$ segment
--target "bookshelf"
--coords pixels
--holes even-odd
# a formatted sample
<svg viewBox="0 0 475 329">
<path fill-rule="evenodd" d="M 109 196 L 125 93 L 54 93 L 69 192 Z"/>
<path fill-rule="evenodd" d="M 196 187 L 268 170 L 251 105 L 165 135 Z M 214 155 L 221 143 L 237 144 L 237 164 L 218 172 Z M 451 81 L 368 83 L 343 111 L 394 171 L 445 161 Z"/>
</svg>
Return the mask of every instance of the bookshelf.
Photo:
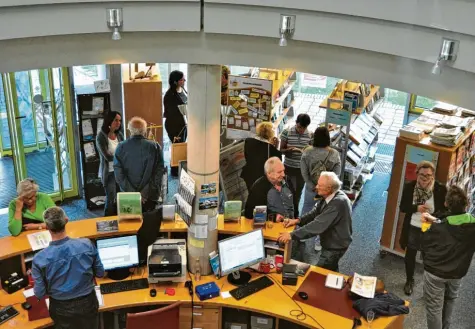
<svg viewBox="0 0 475 329">
<path fill-rule="evenodd" d="M 85 94 L 77 95 L 77 104 L 79 120 L 80 146 L 81 150 L 82 171 L 84 195 L 88 209 L 98 209 L 104 206 L 105 193 L 103 185 L 99 176 L 99 171 L 100 163 L 99 154 L 96 143 L 96 137 L 101 128 L 104 117 L 110 109 L 110 93 L 95 93 L 93 94 Z M 100 107 L 102 111 L 97 111 Z"/>
<path fill-rule="evenodd" d="M 435 176 L 436 180 L 449 186 L 455 183 L 465 189 L 469 198 L 469 211 L 473 213 L 475 210 L 475 201 L 474 197 L 475 189 L 475 170 L 473 169 L 475 164 L 475 124 L 472 127 L 467 129 L 463 137 L 457 144 L 452 147 L 447 147 L 436 144 L 430 142 L 430 138 L 427 134 L 419 141 L 412 140 L 399 136 L 396 141 L 396 145 L 394 159 L 394 164 L 391 176 L 382 232 L 380 242 L 380 249 L 385 252 L 389 252 L 403 256 L 404 252 L 399 245 L 399 238 L 401 233 L 404 216 L 398 209 L 404 183 L 408 175 L 408 157 L 407 155 L 411 148 L 416 148 L 421 153 L 431 152 L 437 156 Z"/>
<path fill-rule="evenodd" d="M 320 105 L 321 108 L 328 108 L 328 99 L 332 99 L 345 100 L 345 93 L 353 94 L 356 96 L 357 104 L 353 109 L 353 113 L 358 114 L 364 113 L 364 112 L 368 113 L 372 112 L 375 102 L 380 99 L 380 87 L 375 85 L 354 82 L 346 80 L 342 80 L 335 85 L 335 87 L 327 98 L 324 99 Z"/>
</svg>

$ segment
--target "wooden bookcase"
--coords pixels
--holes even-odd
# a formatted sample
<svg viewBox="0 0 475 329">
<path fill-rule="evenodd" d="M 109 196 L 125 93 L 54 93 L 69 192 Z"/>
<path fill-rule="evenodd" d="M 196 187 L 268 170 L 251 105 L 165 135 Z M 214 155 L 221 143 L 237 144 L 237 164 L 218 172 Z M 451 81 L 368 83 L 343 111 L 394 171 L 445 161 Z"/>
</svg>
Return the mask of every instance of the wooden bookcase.
<svg viewBox="0 0 475 329">
<path fill-rule="evenodd" d="M 79 120 L 80 146 L 81 150 L 82 170 L 84 196 L 88 209 L 95 209 L 102 208 L 104 204 L 98 204 L 93 201 L 95 197 L 105 197 L 105 193 L 103 185 L 99 176 L 99 171 L 100 163 L 99 152 L 96 143 L 96 137 L 102 126 L 101 121 L 110 110 L 110 93 L 96 93 L 94 94 L 83 94 L 77 95 L 77 104 Z M 94 98 L 103 98 L 103 113 L 89 114 L 86 112 L 91 112 L 93 109 L 93 102 Z M 92 142 L 96 156 L 90 157 L 86 157 L 85 146 L 86 144 L 91 145 Z M 87 133 L 83 131 L 83 122 L 88 121 L 91 123 L 93 133 L 84 135 Z"/>
<path fill-rule="evenodd" d="M 324 99 L 320 105 L 320 108 L 328 108 L 328 99 L 335 99 L 344 100 L 344 93 L 347 91 L 355 93 L 360 95 L 360 100 L 357 107 L 353 109 L 353 113 L 357 114 L 361 114 L 365 111 L 369 113 L 372 111 L 374 103 L 380 98 L 380 87 L 375 85 L 366 84 L 344 80 L 338 82 L 328 97 Z M 363 92 L 363 95 L 360 94 Z"/>
<path fill-rule="evenodd" d="M 472 168 L 475 162 L 474 152 L 475 148 L 474 135 L 475 126 L 467 131 L 462 139 L 454 147 L 446 147 L 431 143 L 429 136 L 424 137 L 420 142 L 400 137 L 397 138 L 392 171 L 389 187 L 383 226 L 380 242 L 380 247 L 382 251 L 386 251 L 400 255 L 404 255 L 405 251 L 399 247 L 399 240 L 402 228 L 404 217 L 398 210 L 404 182 L 404 165 L 406 157 L 406 150 L 408 146 L 412 146 L 422 149 L 437 152 L 438 156 L 435 177 L 438 182 L 449 185 L 457 184 L 466 189 L 469 197 L 471 211 L 473 211 L 473 189 L 475 182 L 475 173 Z"/>
</svg>

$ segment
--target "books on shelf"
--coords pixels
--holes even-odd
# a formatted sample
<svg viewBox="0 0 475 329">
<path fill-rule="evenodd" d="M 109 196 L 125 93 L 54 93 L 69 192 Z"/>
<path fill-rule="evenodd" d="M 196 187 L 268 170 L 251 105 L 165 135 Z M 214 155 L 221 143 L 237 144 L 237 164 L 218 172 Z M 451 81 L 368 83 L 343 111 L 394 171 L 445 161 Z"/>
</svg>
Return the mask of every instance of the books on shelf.
<svg viewBox="0 0 475 329">
<path fill-rule="evenodd" d="M 424 134 L 423 130 L 419 128 L 407 125 L 406 125 L 399 130 L 399 135 L 402 137 L 417 141 L 419 141 L 423 138 Z"/>
</svg>

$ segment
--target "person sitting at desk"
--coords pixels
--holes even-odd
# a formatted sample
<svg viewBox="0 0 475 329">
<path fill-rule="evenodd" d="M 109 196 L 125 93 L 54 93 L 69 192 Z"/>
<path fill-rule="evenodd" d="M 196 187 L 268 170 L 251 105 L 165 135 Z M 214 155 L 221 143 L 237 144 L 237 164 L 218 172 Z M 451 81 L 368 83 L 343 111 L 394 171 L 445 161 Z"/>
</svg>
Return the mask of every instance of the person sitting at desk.
<svg viewBox="0 0 475 329">
<path fill-rule="evenodd" d="M 13 236 L 17 236 L 24 230 L 41 230 L 45 228 L 43 217 L 43 212 L 49 208 L 55 206 L 55 204 L 51 198 L 45 193 L 38 192 L 39 187 L 33 179 L 29 178 L 20 181 L 17 187 L 17 191 L 18 197 L 10 202 L 9 207 L 9 218 L 8 229 Z"/>
<path fill-rule="evenodd" d="M 301 226 L 290 233 L 286 232 L 280 234 L 278 241 L 286 243 L 292 239 L 299 241 L 320 235 L 322 250 L 317 266 L 338 272 L 339 264 L 339 260 L 342 258 L 352 241 L 352 207 L 351 202 L 344 192 L 340 191 L 341 186 L 341 182 L 338 177 L 334 172 L 329 172 L 323 171 L 320 176 L 317 183 L 317 192 L 322 198 L 314 208 L 299 219 L 292 219 L 288 222 L 283 224 L 287 227 L 298 224 Z"/>
<path fill-rule="evenodd" d="M 264 167 L 265 175 L 258 179 L 253 185 L 249 193 L 245 209 L 245 217 L 249 219 L 253 219 L 253 213 L 255 206 L 267 205 L 267 215 L 278 214 L 287 218 L 293 218 L 298 217 L 298 205 L 295 191 L 290 181 L 285 177 L 285 168 L 281 160 L 277 157 L 270 157 L 265 163 Z"/>
<path fill-rule="evenodd" d="M 32 276 L 35 283 L 34 288 L 34 294 L 39 300 L 48 294 L 50 300 L 49 313 L 55 324 L 55 329 L 95 329 L 99 327 L 98 304 L 94 287 L 94 277 L 104 277 L 104 268 L 97 251 L 89 239 L 73 239 L 68 237 L 65 231 L 65 227 L 68 221 L 65 212 L 60 207 L 52 207 L 45 211 L 44 220 L 52 238 L 49 246 L 35 255 L 32 266 Z"/>
</svg>

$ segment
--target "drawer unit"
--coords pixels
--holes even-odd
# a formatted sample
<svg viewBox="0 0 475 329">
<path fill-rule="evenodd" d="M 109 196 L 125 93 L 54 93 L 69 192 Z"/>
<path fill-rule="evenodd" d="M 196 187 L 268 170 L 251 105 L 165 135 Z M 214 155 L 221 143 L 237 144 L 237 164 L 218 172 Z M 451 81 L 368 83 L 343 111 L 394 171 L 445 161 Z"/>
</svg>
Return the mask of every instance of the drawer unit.
<svg viewBox="0 0 475 329">
<path fill-rule="evenodd" d="M 219 329 L 220 317 L 220 308 L 207 308 L 200 306 L 194 306 L 194 308 L 188 307 L 180 307 L 180 329 L 190 329 L 191 325 L 191 319 L 193 315 L 193 328 L 208 329 Z"/>
</svg>

